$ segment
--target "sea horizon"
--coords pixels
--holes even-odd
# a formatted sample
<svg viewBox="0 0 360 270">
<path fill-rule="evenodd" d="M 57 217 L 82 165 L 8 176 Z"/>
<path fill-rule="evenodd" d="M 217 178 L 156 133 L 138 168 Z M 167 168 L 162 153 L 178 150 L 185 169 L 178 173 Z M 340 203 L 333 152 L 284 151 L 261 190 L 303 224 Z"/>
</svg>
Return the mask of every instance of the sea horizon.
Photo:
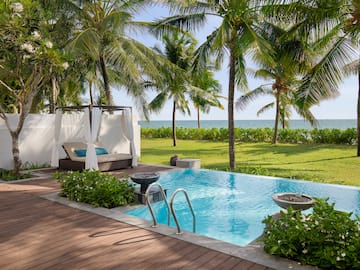
<svg viewBox="0 0 360 270">
<path fill-rule="evenodd" d="M 312 129 L 316 128 L 320 129 L 331 128 L 343 129 L 352 128 L 356 128 L 357 119 L 318 119 L 318 126 L 312 127 L 307 121 L 300 119 L 289 120 L 289 129 Z M 234 120 L 234 124 L 236 128 L 266 128 L 264 127 L 273 128 L 274 126 L 274 120 L 269 119 L 265 120 L 263 119 L 261 120 L 257 119 L 255 120 Z M 151 120 L 149 121 L 138 121 L 140 127 L 145 128 L 151 128 L 172 127 L 172 120 Z M 228 124 L 227 120 L 200 120 L 200 128 L 227 128 Z M 176 127 L 193 128 L 197 128 L 197 120 L 176 120 Z"/>
</svg>

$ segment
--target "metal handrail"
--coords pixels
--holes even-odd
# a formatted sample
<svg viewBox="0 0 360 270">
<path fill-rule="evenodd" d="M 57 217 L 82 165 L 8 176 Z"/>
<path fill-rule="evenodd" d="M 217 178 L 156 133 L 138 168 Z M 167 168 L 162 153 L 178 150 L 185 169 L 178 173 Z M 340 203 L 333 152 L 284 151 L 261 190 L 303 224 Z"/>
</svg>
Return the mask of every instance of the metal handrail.
<svg viewBox="0 0 360 270">
<path fill-rule="evenodd" d="M 145 200 L 150 212 L 153 219 L 154 225 L 153 223 L 152 227 L 156 227 L 158 226 L 157 221 L 152 208 L 151 205 L 149 197 L 149 193 L 152 187 L 157 185 L 160 189 L 160 191 L 163 197 L 165 203 L 167 207 L 168 213 L 168 227 L 170 224 L 170 210 L 169 205 L 166 199 L 166 195 L 163 188 L 162 187 L 159 183 L 155 182 L 151 184 L 150 184 L 147 189 L 145 193 Z"/>
<path fill-rule="evenodd" d="M 190 209 L 193 217 L 193 231 L 195 234 L 196 230 L 196 220 L 194 212 L 188 195 L 186 191 L 182 188 L 178 188 L 180 189 L 176 189 L 171 196 L 170 201 L 170 208 L 176 224 L 177 228 L 177 234 L 182 234 L 179 223 L 174 210 L 173 205 L 173 201 L 175 197 L 175 195 L 179 192 L 183 192 L 184 194 Z"/>
</svg>

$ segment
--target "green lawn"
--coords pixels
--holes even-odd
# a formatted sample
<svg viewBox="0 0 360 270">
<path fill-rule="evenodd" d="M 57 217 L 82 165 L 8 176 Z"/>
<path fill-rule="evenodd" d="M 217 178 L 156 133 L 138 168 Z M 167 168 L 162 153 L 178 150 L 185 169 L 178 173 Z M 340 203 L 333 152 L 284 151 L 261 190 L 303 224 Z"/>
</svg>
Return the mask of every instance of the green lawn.
<svg viewBox="0 0 360 270">
<path fill-rule="evenodd" d="M 321 182 L 343 184 L 360 186 L 360 157 L 356 157 L 356 146 L 336 145 L 328 145 L 284 144 L 273 145 L 265 143 L 236 143 L 236 157 L 237 171 L 248 173 L 283 177 L 288 178 L 311 180 Z M 176 154 L 181 158 L 196 158 L 201 159 L 201 164 L 202 168 L 222 170 L 229 170 L 228 151 L 228 144 L 225 142 L 195 141 L 177 140 L 177 147 L 172 147 L 172 139 L 141 139 L 141 157 L 140 161 L 145 163 L 169 165 L 170 157 Z"/>
</svg>

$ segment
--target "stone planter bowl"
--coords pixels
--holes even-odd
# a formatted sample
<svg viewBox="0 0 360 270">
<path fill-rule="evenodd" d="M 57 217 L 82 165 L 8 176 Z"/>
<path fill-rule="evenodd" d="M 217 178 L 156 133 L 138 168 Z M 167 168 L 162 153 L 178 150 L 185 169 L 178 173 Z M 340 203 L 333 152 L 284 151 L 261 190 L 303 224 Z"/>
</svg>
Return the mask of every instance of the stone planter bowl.
<svg viewBox="0 0 360 270">
<path fill-rule="evenodd" d="M 285 209 L 286 209 L 290 206 L 295 210 L 304 210 L 308 209 L 312 207 L 315 201 L 311 196 L 303 194 L 297 193 L 278 193 L 272 195 L 272 199 L 274 200 L 276 204 Z"/>
</svg>

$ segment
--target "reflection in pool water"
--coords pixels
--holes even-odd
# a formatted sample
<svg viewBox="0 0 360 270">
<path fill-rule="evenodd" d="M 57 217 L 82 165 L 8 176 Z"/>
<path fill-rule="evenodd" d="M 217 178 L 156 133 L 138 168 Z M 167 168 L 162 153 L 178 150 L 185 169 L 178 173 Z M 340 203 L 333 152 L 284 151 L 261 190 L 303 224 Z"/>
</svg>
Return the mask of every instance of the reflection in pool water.
<svg viewBox="0 0 360 270">
<path fill-rule="evenodd" d="M 306 181 L 290 180 L 286 179 L 207 170 L 189 170 L 179 170 L 163 173 L 158 181 L 167 190 L 168 198 L 178 188 L 184 188 L 188 193 L 195 212 L 197 233 L 203 235 L 240 246 L 245 246 L 261 235 L 264 227 L 262 221 L 266 216 L 274 214 L 282 209 L 272 200 L 272 194 L 287 192 L 308 194 L 313 197 L 329 198 L 329 202 L 334 202 L 336 209 L 354 213 L 360 216 L 360 188 L 346 186 L 325 184 Z M 191 232 L 192 228 L 192 217 L 184 196 L 180 193 L 174 200 L 174 207 L 182 229 Z M 158 223 L 167 224 L 167 210 L 163 201 L 152 204 Z M 148 208 L 144 206 L 127 212 L 127 214 L 135 216 L 152 221 Z M 171 226 L 176 227 L 173 219 Z"/>
</svg>

